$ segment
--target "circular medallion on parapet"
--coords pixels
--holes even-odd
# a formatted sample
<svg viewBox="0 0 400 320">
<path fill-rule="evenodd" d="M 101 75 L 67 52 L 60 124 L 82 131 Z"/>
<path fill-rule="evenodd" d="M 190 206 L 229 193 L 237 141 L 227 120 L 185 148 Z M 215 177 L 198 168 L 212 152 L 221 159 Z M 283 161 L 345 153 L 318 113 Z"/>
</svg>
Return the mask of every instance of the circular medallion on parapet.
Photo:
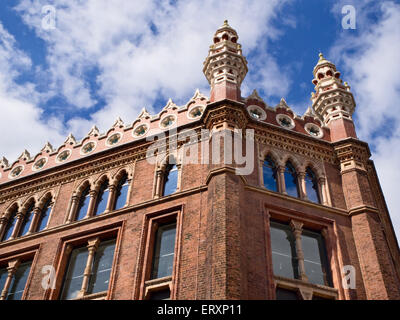
<svg viewBox="0 0 400 320">
<path fill-rule="evenodd" d="M 278 114 L 276 117 L 276 121 L 277 121 L 279 125 L 287 129 L 292 129 L 295 127 L 295 123 L 294 123 L 293 119 L 288 116 L 284 114 Z"/>
<path fill-rule="evenodd" d="M 253 119 L 260 120 L 265 120 L 267 117 L 267 115 L 265 111 L 260 107 L 256 105 L 251 105 L 247 107 L 247 110 L 249 114 Z"/>
<path fill-rule="evenodd" d="M 87 143 L 81 148 L 80 153 L 82 155 L 86 155 L 91 153 L 96 147 L 96 143 L 92 141 Z"/>
<path fill-rule="evenodd" d="M 36 161 L 32 167 L 33 172 L 34 171 L 38 171 L 42 169 L 44 167 L 48 160 L 48 158 L 44 157 L 45 158 L 40 158 L 40 159 Z"/>
<path fill-rule="evenodd" d="M 56 157 L 56 162 L 59 163 L 65 162 L 71 155 L 72 153 L 70 149 L 67 149 L 63 151 Z"/>
<path fill-rule="evenodd" d="M 322 138 L 323 136 L 323 130 L 319 127 L 316 125 L 312 123 L 307 123 L 304 127 L 307 132 L 312 136 L 318 138 Z"/>
<path fill-rule="evenodd" d="M 197 119 L 201 117 L 204 111 L 204 106 L 195 106 L 191 108 L 190 108 L 188 112 L 187 113 L 187 117 L 190 119 Z"/>
<path fill-rule="evenodd" d="M 147 124 L 140 124 L 142 125 L 138 125 L 132 132 L 132 135 L 137 138 L 145 136 L 149 128 Z"/>
<path fill-rule="evenodd" d="M 14 179 L 21 175 L 22 171 L 23 173 L 24 168 L 25 167 L 21 165 L 19 166 L 18 166 L 11 170 L 11 172 L 10 172 L 8 177 L 11 179 Z"/>
<path fill-rule="evenodd" d="M 161 119 L 159 126 L 164 129 L 171 127 L 176 121 L 176 116 L 174 115 L 168 115 Z"/>
<path fill-rule="evenodd" d="M 120 132 L 112 134 L 108 139 L 107 138 L 106 145 L 110 147 L 115 145 L 119 143 L 121 141 L 122 135 L 123 134 L 119 133 Z"/>
</svg>

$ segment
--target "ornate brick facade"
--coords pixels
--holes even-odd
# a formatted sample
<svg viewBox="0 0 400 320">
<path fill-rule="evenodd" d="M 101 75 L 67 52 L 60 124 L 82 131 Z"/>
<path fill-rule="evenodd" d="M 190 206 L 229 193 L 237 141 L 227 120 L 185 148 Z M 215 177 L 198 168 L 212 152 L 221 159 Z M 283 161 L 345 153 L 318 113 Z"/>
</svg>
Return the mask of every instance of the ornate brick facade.
<svg viewBox="0 0 400 320">
<path fill-rule="evenodd" d="M 357 139 L 352 119 L 355 103 L 349 86 L 341 80 L 335 65 L 321 56 L 314 70 L 315 92 L 312 96 L 313 107 L 302 116 L 295 115 L 283 98 L 277 106 L 271 108 L 254 91 L 247 99 L 240 96 L 240 85 L 247 73 L 247 62 L 238 43 L 238 34 L 225 22 L 215 35 L 204 65 L 204 72 L 211 86 L 210 99 L 197 91 L 185 106 L 177 106 L 170 100 L 158 115 L 150 115 L 145 109 L 133 123 L 127 124 L 118 119 L 112 128 L 102 135 L 95 126 L 80 142 L 69 134 L 64 144 L 55 150 L 48 142 L 39 154 L 33 157 L 26 151 L 12 164 L 3 158 L 0 163 L 0 269 L 5 270 L 1 299 L 6 299 L 19 265 L 27 261 L 32 262 L 22 295 L 22 299 L 59 299 L 72 250 L 82 246 L 88 248 L 88 258 L 78 299 L 149 299 L 153 293 L 169 288 L 171 299 L 276 299 L 277 288 L 296 291 L 302 299 L 322 298 L 335 299 L 400 299 L 400 257 L 398 245 L 367 144 Z M 236 170 L 241 164 L 224 161 L 214 162 L 212 145 L 215 137 L 238 130 L 254 129 L 254 152 L 249 156 L 255 168 L 249 175 L 237 175 Z M 294 279 L 275 274 L 273 264 L 271 221 L 278 221 L 288 226 L 293 233 L 299 276 Z M 311 230 L 323 236 L 331 284 L 316 284 L 309 280 L 301 239 L 303 230 Z M 158 278 L 151 277 L 157 230 L 162 224 L 176 222 L 173 268 L 169 276 Z M 93 271 L 92 260 L 99 245 L 110 238 L 116 240 L 107 291 L 90 294 L 85 289 Z M 268 155 L 276 166 L 277 191 L 266 189 L 263 174 L 263 164 Z M 177 165 L 177 183 L 175 192 L 163 196 L 166 168 L 173 163 Z M 290 196 L 285 183 L 285 166 L 290 161 L 296 172 L 298 197 Z M 311 201 L 307 193 L 305 178 L 309 167 L 315 173 L 319 202 Z M 104 212 L 98 215 L 94 213 L 102 184 L 108 180 L 109 199 Z M 126 202 L 119 208 L 114 207 L 121 178 L 125 177 L 128 184 Z M 87 215 L 77 221 L 77 210 L 85 190 L 89 190 Z M 349 289 L 343 282 L 345 266 L 353 266 L 355 286 Z M 51 209 L 46 225 L 39 231 L 40 214 L 48 204 Z M 222 150 L 233 150 L 239 147 L 226 138 L 218 147 Z M 54 268 L 52 285 L 46 286 L 44 280 L 49 266 Z M 33 207 L 28 233 L 21 234 L 30 211 Z M 199 162 L 191 163 L 185 160 L 194 149 Z M 148 138 L 163 132 L 165 136 L 158 139 L 153 154 L 154 140 Z"/>
</svg>

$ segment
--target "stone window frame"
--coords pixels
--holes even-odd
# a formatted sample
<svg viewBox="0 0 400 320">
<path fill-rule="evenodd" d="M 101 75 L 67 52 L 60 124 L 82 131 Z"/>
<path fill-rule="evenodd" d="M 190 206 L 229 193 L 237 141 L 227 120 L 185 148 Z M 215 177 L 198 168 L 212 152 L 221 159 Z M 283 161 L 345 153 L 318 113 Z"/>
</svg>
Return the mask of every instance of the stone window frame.
<svg viewBox="0 0 400 320">
<path fill-rule="evenodd" d="M 71 300 L 110 300 L 114 290 L 114 283 L 116 278 L 117 266 L 118 263 L 121 243 L 123 223 L 119 222 L 119 223 L 109 226 L 100 231 L 88 233 L 81 235 L 68 236 L 60 239 L 61 241 L 59 254 L 57 258 L 55 277 L 55 284 L 54 289 L 48 288 L 45 293 L 45 299 L 52 300 L 60 300 L 60 297 L 69 263 L 72 250 L 86 245 L 89 251 L 87 263 L 85 269 L 80 296 Z M 107 291 L 90 294 L 86 294 L 85 291 L 84 286 L 88 287 L 92 265 L 91 262 L 94 257 L 96 250 L 101 242 L 107 241 L 115 238 L 115 248 L 109 282 L 109 286 Z"/>
<path fill-rule="evenodd" d="M 189 108 L 186 115 L 189 120 L 196 120 L 200 119 L 203 115 L 205 111 L 206 107 L 206 106 L 199 104 L 195 104 L 195 105 Z M 190 114 L 196 109 L 201 109 L 201 114 L 198 116 L 194 117 Z"/>
<path fill-rule="evenodd" d="M 140 123 L 132 129 L 132 136 L 137 139 L 145 137 L 148 134 L 150 126 L 146 123 Z M 141 127 L 145 127 L 145 132 L 141 135 L 139 135 L 135 132 Z"/>
<path fill-rule="evenodd" d="M 70 158 L 72 154 L 72 150 L 70 149 L 65 149 L 63 150 L 57 154 L 55 161 L 56 163 L 60 164 L 65 162 Z M 61 154 L 65 153 L 66 151 L 68 154 L 68 155 L 64 160 L 60 160 L 60 158 L 58 158 L 62 155 Z"/>
<path fill-rule="evenodd" d="M 31 265 L 29 273 L 21 300 L 26 300 L 27 294 L 29 290 L 32 278 L 34 273 L 33 271 L 36 265 L 37 261 L 38 252 L 39 248 L 34 246 L 33 248 L 29 248 L 25 251 L 20 253 L 9 256 L 1 257 L 0 260 L 0 268 L 6 267 L 8 272 L 8 277 L 4 287 L 0 289 L 0 301 L 3 300 L 8 293 L 9 288 L 13 276 L 17 270 L 20 264 L 26 262 L 31 261 Z"/>
<path fill-rule="evenodd" d="M 90 140 L 85 143 L 84 143 L 80 149 L 80 155 L 85 156 L 91 154 L 96 150 L 97 146 L 97 141 L 93 140 Z M 92 150 L 91 150 L 87 152 L 84 151 L 85 147 L 90 144 L 93 144 L 93 146 Z"/>
<path fill-rule="evenodd" d="M 111 133 L 107 138 L 105 142 L 106 147 L 111 148 L 116 146 L 121 143 L 123 136 L 123 132 L 116 131 L 116 132 Z M 118 141 L 116 143 L 112 144 L 109 143 L 109 140 L 114 136 L 115 136 L 118 135 L 119 137 Z"/>
<path fill-rule="evenodd" d="M 253 104 L 246 107 L 247 111 L 251 118 L 257 121 L 265 121 L 267 118 L 267 114 L 264 110 L 264 109 L 257 105 Z M 261 114 L 259 118 L 254 117 L 252 114 L 252 110 L 254 110 L 254 109 L 260 112 L 260 114 Z"/>
<path fill-rule="evenodd" d="M 28 198 L 21 206 L 16 202 L 11 204 L 1 217 L 0 220 L 0 242 L 2 242 L 3 236 L 8 223 L 8 220 L 13 212 L 17 212 L 15 217 L 16 221 L 10 238 L 5 241 L 10 241 L 15 239 L 33 234 L 39 232 L 41 232 L 47 229 L 51 218 L 55 202 L 55 195 L 50 191 L 43 193 L 43 196 L 38 199 L 33 196 Z M 40 216 L 44 207 L 49 199 L 52 199 L 49 205 L 52 209 L 50 212 L 46 227 L 42 231 L 37 231 L 38 224 Z M 31 221 L 28 232 L 24 235 L 20 236 L 21 227 L 26 214 L 32 202 L 34 206 L 32 214 L 34 215 Z"/>
<path fill-rule="evenodd" d="M 85 220 L 92 217 L 95 217 L 94 212 L 97 200 L 97 197 L 102 184 L 108 178 L 108 184 L 109 194 L 107 202 L 106 210 L 101 214 L 105 214 L 114 211 L 113 207 L 115 206 L 116 197 L 115 199 L 118 184 L 124 173 L 127 175 L 127 180 L 129 185 L 128 194 L 124 208 L 129 204 L 132 187 L 132 174 L 130 174 L 128 169 L 122 167 L 115 175 L 105 174 L 101 175 L 95 182 L 92 182 L 88 179 L 85 180 L 79 184 L 79 185 L 73 193 L 71 197 L 70 204 L 68 212 L 65 223 L 70 223 L 77 222 L 76 218 L 78 213 L 79 205 L 80 200 L 83 193 L 88 186 L 89 188 L 89 196 L 90 198 L 88 208 L 85 217 L 79 221 Z"/>
<path fill-rule="evenodd" d="M 25 169 L 25 166 L 23 165 L 18 165 L 16 166 L 10 170 L 9 175 L 8 173 L 8 178 L 11 179 L 16 179 L 21 176 Z M 20 172 L 19 171 L 18 175 L 14 176 L 12 175 L 15 169 L 16 170 L 18 168 L 22 168 Z"/>
<path fill-rule="evenodd" d="M 137 278 L 135 282 L 139 284 L 135 290 L 133 299 L 148 300 L 152 293 L 163 290 L 168 288 L 170 291 L 170 300 L 176 299 L 177 277 L 177 271 L 179 270 L 180 252 L 180 247 L 182 227 L 182 207 L 180 206 L 169 209 L 145 214 L 143 230 L 140 245 L 140 253 L 137 266 Z M 155 279 L 151 279 L 151 274 L 153 263 L 153 258 L 156 233 L 160 225 L 163 225 L 174 222 L 176 223 L 176 230 L 174 256 L 173 270 L 171 276 Z"/>
<path fill-rule="evenodd" d="M 336 243 L 334 234 L 335 222 L 327 218 L 315 217 L 310 217 L 300 212 L 293 210 L 276 206 L 269 204 L 265 204 L 264 212 L 266 253 L 267 261 L 270 261 L 267 267 L 268 272 L 273 282 L 273 291 L 270 292 L 271 299 L 276 299 L 276 288 L 278 287 L 298 292 L 299 296 L 306 300 L 311 300 L 314 294 L 319 297 L 336 300 L 345 298 L 342 286 L 338 258 L 334 249 Z M 299 257 L 303 257 L 302 246 L 300 238 L 302 229 L 306 229 L 321 233 L 324 239 L 325 245 L 325 249 L 330 270 L 330 274 L 332 283 L 332 287 L 324 285 L 314 284 L 310 283 L 305 275 L 304 264 L 299 263 L 299 275 L 300 279 L 293 279 L 280 276 L 274 275 L 272 261 L 272 253 L 270 231 L 270 222 L 271 220 L 286 224 L 290 226 L 296 239 L 296 251 Z"/>
</svg>

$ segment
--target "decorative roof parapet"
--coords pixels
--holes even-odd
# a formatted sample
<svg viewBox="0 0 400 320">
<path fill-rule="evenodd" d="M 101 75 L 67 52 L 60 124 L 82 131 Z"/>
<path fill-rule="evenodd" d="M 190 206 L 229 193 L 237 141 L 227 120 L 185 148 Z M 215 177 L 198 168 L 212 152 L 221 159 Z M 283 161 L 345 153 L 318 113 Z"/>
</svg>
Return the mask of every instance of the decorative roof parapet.
<svg viewBox="0 0 400 320">
<path fill-rule="evenodd" d="M 173 102 L 171 98 L 170 97 L 166 105 L 162 110 L 163 111 L 169 109 L 176 109 L 178 106 Z"/>
<path fill-rule="evenodd" d="M 70 133 L 67 138 L 64 142 L 65 145 L 76 145 L 77 143 L 76 139 L 75 138 L 72 133 Z"/>
<path fill-rule="evenodd" d="M 46 152 L 49 153 L 54 152 L 54 149 L 52 145 L 48 142 L 47 142 L 43 148 L 41 150 L 42 152 Z"/>
<path fill-rule="evenodd" d="M 0 168 L 5 168 L 9 167 L 9 161 L 3 156 L 0 160 Z"/>
<path fill-rule="evenodd" d="M 141 112 L 138 117 L 138 119 L 144 119 L 149 118 L 151 117 L 149 113 L 146 109 L 145 107 L 143 108 L 142 108 Z"/>
<path fill-rule="evenodd" d="M 98 136 L 100 134 L 99 131 L 99 130 L 95 124 L 91 129 L 87 135 L 88 136 Z"/>
<path fill-rule="evenodd" d="M 18 160 L 22 160 L 21 159 L 25 161 L 29 161 L 31 158 L 30 153 L 25 149 L 21 155 L 19 156 Z"/>
<path fill-rule="evenodd" d="M 124 127 L 124 125 L 125 125 L 123 121 L 119 116 L 114 123 L 112 127 L 115 128 L 119 127 L 120 128 Z"/>
<path fill-rule="evenodd" d="M 250 100 L 252 99 L 261 101 L 265 103 L 264 101 L 259 95 L 256 89 L 254 89 L 252 93 L 244 100 L 248 101 L 246 100 Z"/>
</svg>

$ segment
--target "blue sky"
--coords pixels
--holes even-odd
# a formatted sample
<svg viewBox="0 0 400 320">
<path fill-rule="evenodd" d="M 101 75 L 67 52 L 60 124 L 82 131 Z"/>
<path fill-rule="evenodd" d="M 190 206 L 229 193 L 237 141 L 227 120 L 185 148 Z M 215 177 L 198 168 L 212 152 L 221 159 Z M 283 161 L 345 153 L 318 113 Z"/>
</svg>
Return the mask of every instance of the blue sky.
<svg viewBox="0 0 400 320">
<path fill-rule="evenodd" d="M 209 86 L 202 72 L 203 63 L 215 31 L 227 18 L 230 25 L 237 30 L 250 71 L 242 85 L 242 95 L 247 96 L 256 88 L 268 105 L 275 106 L 282 96 L 300 116 L 311 105 L 310 94 L 313 90 L 312 73 L 320 51 L 338 67 L 344 80 L 349 82 L 357 103 L 354 117 L 359 137 L 369 143 L 395 227 L 399 235 L 400 221 L 400 201 L 395 191 L 400 177 L 400 172 L 392 169 L 400 165 L 400 111 L 400 2 L 387 0 L 295 0 L 247 1 L 235 0 L 228 2 L 205 0 L 168 1 L 76 0 L 2 0 L 0 6 L 0 105 L 3 119 L 0 131 L 4 139 L 0 139 L 0 156 L 5 155 L 12 163 L 25 148 L 34 156 L 48 140 L 57 148 L 71 131 L 80 140 L 95 123 L 102 132 L 106 131 L 119 115 L 127 123 L 132 123 L 143 107 L 154 113 L 158 112 L 170 98 L 179 105 L 186 104 L 197 87 L 208 96 Z M 53 5 L 56 11 L 56 28 L 48 31 L 42 27 L 43 14 L 41 9 L 46 5 Z M 343 5 L 353 5 L 356 10 L 356 29 L 342 29 Z"/>
</svg>

